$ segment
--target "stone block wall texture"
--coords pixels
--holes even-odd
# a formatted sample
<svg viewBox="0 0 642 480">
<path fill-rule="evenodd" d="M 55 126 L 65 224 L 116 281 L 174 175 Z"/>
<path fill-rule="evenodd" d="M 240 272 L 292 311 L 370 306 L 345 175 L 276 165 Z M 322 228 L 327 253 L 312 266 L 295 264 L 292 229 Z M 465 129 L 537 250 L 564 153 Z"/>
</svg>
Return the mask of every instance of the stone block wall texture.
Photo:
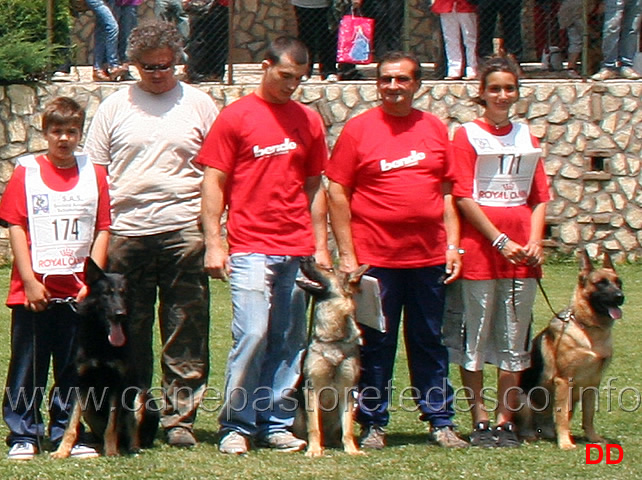
<svg viewBox="0 0 642 480">
<path fill-rule="evenodd" d="M 547 212 L 547 248 L 570 254 L 579 245 L 586 246 L 593 257 L 601 246 L 617 260 L 638 261 L 642 256 L 642 198 L 640 161 L 642 132 L 642 81 L 615 81 L 604 83 L 523 80 L 520 91 L 521 97 L 514 108 L 513 120 L 528 122 L 542 145 L 546 171 L 550 179 L 553 197 Z M 40 86 L 16 85 L 0 87 L 0 195 L 13 170 L 13 158 L 28 152 L 38 152 L 47 149 L 40 130 L 42 108 L 49 100 L 58 95 L 72 96 L 86 106 L 88 112 L 87 127 L 101 100 L 118 89 L 128 85 L 108 84 L 56 84 Z M 333 145 L 346 120 L 378 104 L 374 81 L 357 84 L 304 84 L 295 94 L 295 98 L 315 109 L 322 115 L 327 128 L 329 145 Z M 423 84 L 416 97 L 415 106 L 438 116 L 447 124 L 451 133 L 462 123 L 476 118 L 482 110 L 470 100 L 478 93 L 474 82 L 440 82 L 430 81 Z M 210 94 L 221 108 L 253 90 L 257 85 L 234 86 L 203 84 L 200 88 Z M 6 230 L 0 233 L 3 251 L 0 258 L 7 258 Z"/>
<path fill-rule="evenodd" d="M 261 61 L 268 41 L 284 33 L 296 35 L 296 22 L 293 8 L 289 0 L 234 0 L 234 10 L 231 30 L 232 34 L 233 46 L 230 51 L 230 58 L 233 63 L 251 63 Z M 417 55 L 422 62 L 440 62 L 442 57 L 441 34 L 438 17 L 429 11 L 429 0 L 399 0 L 407 3 L 403 43 L 408 49 Z M 87 12 L 77 17 L 74 28 L 73 43 L 75 47 L 75 60 L 77 65 L 92 65 L 92 59 L 94 18 L 93 13 Z M 533 27 L 532 14 L 534 0 L 524 0 L 522 14 L 522 34 L 524 41 L 524 60 L 534 61 Z M 153 8 L 155 0 L 145 0 L 138 10 L 139 22 L 154 17 Z"/>
</svg>

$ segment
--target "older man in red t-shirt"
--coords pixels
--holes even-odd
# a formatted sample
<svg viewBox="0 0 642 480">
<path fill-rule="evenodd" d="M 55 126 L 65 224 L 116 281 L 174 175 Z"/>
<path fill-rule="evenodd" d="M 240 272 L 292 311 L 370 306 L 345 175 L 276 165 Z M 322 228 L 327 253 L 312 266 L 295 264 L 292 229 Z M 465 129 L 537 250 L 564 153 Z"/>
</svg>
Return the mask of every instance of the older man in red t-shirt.
<svg viewBox="0 0 642 480">
<path fill-rule="evenodd" d="M 359 405 L 357 419 L 363 428 L 361 443 L 363 448 L 383 448 L 385 443 L 384 427 L 389 421 L 388 407 L 399 326 L 403 310 L 405 322 L 405 338 L 412 385 L 411 394 L 419 407 L 422 420 L 431 422 L 433 441 L 445 447 L 463 447 L 468 445 L 453 432 L 453 391 L 448 381 L 448 354 L 441 340 L 441 327 L 446 283 L 454 281 L 460 273 L 459 225 L 449 188 L 453 177 L 446 126 L 436 116 L 412 108 L 413 97 L 420 85 L 420 65 L 413 55 L 393 51 L 385 56 L 377 69 L 377 86 L 382 104 L 350 120 L 339 137 L 326 172 L 329 179 L 330 215 L 339 250 L 341 271 L 355 271 L 359 264 L 370 264 L 368 274 L 378 280 L 381 291 L 381 302 L 387 328 L 384 332 L 362 325 L 364 344 L 361 350 L 362 366 Z"/>
</svg>

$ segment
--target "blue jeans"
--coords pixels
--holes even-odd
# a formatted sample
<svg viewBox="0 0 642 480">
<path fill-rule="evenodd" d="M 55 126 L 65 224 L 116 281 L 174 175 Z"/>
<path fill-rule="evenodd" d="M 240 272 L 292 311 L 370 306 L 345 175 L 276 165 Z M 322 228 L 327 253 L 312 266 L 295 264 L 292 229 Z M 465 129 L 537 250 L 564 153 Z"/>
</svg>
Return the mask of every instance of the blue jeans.
<svg viewBox="0 0 642 480">
<path fill-rule="evenodd" d="M 293 424 L 297 403 L 292 394 L 299 381 L 301 373 L 301 363 L 306 341 L 305 322 L 301 315 L 291 315 L 291 300 L 294 284 L 300 261 L 299 257 L 268 255 L 252 253 L 232 255 L 230 259 L 231 270 L 230 281 L 233 309 L 232 332 L 233 344 L 228 357 L 225 379 L 225 402 L 219 418 L 222 433 L 236 431 L 244 435 L 262 437 L 271 433 L 287 430 Z"/>
<path fill-rule="evenodd" d="M 137 16 L 137 5 L 126 5 L 120 6 L 116 4 L 113 11 L 119 27 L 118 46 L 118 57 L 121 64 L 127 62 L 127 49 L 129 36 L 131 32 L 136 26 L 138 21 Z"/>
<path fill-rule="evenodd" d="M 429 421 L 434 428 L 451 425 L 454 414 L 453 399 L 453 390 L 448 379 L 448 352 L 442 341 L 441 331 L 445 298 L 445 289 L 441 279 L 444 274 L 444 265 L 440 266 L 406 269 L 395 269 L 375 267 L 368 270 L 367 274 L 378 279 L 380 285 L 382 306 L 388 330 L 384 333 L 361 324 L 363 343 L 361 349 L 361 375 L 359 383 L 360 394 L 357 421 L 362 425 L 387 425 L 389 418 L 388 408 L 392 394 L 391 386 L 398 339 L 398 333 L 403 311 L 405 341 L 410 377 L 411 388 L 398 388 L 405 400 L 412 396 L 421 414 L 420 420 Z"/>
<path fill-rule="evenodd" d="M 11 354 L 3 402 L 3 415 L 10 432 L 6 441 L 9 446 L 20 442 L 37 443 L 37 437 L 44 437 L 44 425 L 40 410 L 40 406 L 44 398 L 51 360 L 53 359 L 54 384 L 49 393 L 48 405 L 49 417 L 49 436 L 52 443 L 57 444 L 62 438 L 70 412 L 73 388 L 77 383 L 74 361 L 76 340 L 79 323 L 79 317 L 67 304 L 57 304 L 40 313 L 33 313 L 20 306 L 12 307 L 11 334 Z"/>
<path fill-rule="evenodd" d="M 106 63 L 110 68 L 119 65 L 118 54 L 118 49 L 119 27 L 111 8 L 113 5 L 113 0 L 86 0 L 87 5 L 94 13 L 96 20 L 94 36 L 94 68 L 98 69 L 102 69 Z"/>
<path fill-rule="evenodd" d="M 638 40 L 642 15 L 642 0 L 606 0 L 605 5 L 602 49 L 604 57 L 603 67 L 613 69 L 617 67 L 618 59 L 621 66 L 632 66 L 635 53 L 637 52 Z"/>
</svg>

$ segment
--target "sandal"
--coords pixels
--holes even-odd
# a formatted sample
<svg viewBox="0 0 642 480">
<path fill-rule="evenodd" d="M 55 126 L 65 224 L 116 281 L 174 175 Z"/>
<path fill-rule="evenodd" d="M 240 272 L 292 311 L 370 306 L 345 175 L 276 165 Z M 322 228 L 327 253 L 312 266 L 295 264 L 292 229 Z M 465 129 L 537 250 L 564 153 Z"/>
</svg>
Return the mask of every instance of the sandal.
<svg viewBox="0 0 642 480">
<path fill-rule="evenodd" d="M 109 77 L 111 81 L 118 81 L 122 80 L 129 71 L 128 67 L 121 65 L 116 65 L 118 66 L 109 67 L 108 70 Z"/>
<path fill-rule="evenodd" d="M 516 427 L 514 423 L 510 422 L 506 422 L 502 424 L 497 426 L 496 426 L 493 432 L 493 436 L 495 440 L 495 446 L 501 448 L 511 448 L 520 447 L 521 443 L 517 434 Z"/>
<path fill-rule="evenodd" d="M 111 81 L 110 75 L 104 70 L 99 68 L 94 68 L 92 77 L 94 82 L 102 82 Z"/>
<path fill-rule="evenodd" d="M 484 421 L 477 423 L 474 429 L 470 435 L 470 446 L 489 448 L 495 447 L 495 439 L 493 436 L 493 432 L 488 421 Z"/>
</svg>

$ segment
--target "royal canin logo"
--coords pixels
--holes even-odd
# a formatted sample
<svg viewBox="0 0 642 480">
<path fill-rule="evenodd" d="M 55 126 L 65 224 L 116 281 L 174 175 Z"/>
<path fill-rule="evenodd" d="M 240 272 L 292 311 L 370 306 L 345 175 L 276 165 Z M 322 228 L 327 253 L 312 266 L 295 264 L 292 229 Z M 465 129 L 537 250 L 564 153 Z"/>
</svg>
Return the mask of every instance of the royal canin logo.
<svg viewBox="0 0 642 480">
<path fill-rule="evenodd" d="M 285 154 L 297 148 L 297 144 L 293 141 L 286 137 L 282 143 L 276 145 L 268 146 L 262 148 L 257 145 L 253 146 L 253 153 L 255 158 L 258 158 L 268 156 L 272 156 Z"/>
<path fill-rule="evenodd" d="M 384 159 L 380 160 L 380 168 L 382 172 L 402 168 L 418 165 L 420 161 L 426 159 L 426 154 L 422 152 L 418 152 L 414 150 L 412 150 L 409 156 L 399 159 L 388 162 L 388 161 Z"/>
</svg>

